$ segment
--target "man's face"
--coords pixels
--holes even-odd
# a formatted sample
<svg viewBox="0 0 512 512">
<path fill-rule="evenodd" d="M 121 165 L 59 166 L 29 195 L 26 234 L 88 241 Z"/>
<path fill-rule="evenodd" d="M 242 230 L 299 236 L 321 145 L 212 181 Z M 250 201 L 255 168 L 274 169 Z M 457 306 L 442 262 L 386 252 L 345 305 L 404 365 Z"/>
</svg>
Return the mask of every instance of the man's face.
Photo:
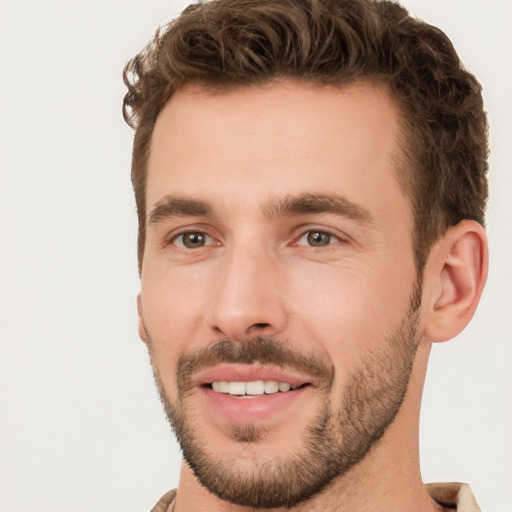
<svg viewBox="0 0 512 512">
<path fill-rule="evenodd" d="M 412 219 L 410 205 L 397 180 L 398 140 L 398 115 L 392 102 L 382 90 L 363 83 L 340 89 L 288 82 L 263 88 L 248 88 L 216 95 L 189 87 L 175 94 L 158 118 L 152 141 L 147 184 L 147 233 L 139 308 L 142 334 L 149 346 L 157 383 L 187 461 L 203 485 L 223 499 L 244 505 L 272 507 L 290 505 L 317 493 L 334 478 L 348 473 L 385 432 L 403 402 L 418 341 L 419 290 L 411 242 Z"/>
</svg>

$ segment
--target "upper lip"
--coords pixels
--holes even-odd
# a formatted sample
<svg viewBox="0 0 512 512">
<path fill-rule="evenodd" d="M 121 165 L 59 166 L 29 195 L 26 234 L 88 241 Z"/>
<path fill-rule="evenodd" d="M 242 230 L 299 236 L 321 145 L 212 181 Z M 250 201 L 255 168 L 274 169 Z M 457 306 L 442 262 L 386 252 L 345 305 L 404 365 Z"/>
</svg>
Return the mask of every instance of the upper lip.
<svg viewBox="0 0 512 512">
<path fill-rule="evenodd" d="M 266 381 L 270 380 L 288 383 L 293 386 L 298 386 L 309 383 L 311 379 L 304 375 L 291 371 L 269 366 L 257 365 L 237 365 L 228 364 L 221 365 L 211 368 L 199 373 L 194 380 L 196 384 L 200 386 L 220 381 L 237 382 L 248 382 L 261 380 Z"/>
</svg>

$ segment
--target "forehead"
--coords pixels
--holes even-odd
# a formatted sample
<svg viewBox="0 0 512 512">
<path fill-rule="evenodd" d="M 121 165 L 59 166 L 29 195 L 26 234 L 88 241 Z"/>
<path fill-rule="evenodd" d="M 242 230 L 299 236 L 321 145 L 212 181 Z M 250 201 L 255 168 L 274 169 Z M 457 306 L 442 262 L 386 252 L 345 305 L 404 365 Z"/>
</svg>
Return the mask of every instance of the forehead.
<svg viewBox="0 0 512 512">
<path fill-rule="evenodd" d="M 382 86 L 368 83 L 355 83 L 342 88 L 292 82 L 284 82 L 262 87 L 249 87 L 214 94 L 196 86 L 185 87 L 173 96 L 157 119 L 152 139 L 148 167 L 147 202 L 149 208 L 167 194 L 233 198 L 243 195 L 247 200 L 271 195 L 340 192 L 357 202 L 365 197 L 367 202 L 373 202 L 372 195 L 399 192 L 397 165 L 401 151 L 399 145 L 399 115 L 395 104 Z M 250 200 L 240 205 L 249 209 Z"/>
</svg>

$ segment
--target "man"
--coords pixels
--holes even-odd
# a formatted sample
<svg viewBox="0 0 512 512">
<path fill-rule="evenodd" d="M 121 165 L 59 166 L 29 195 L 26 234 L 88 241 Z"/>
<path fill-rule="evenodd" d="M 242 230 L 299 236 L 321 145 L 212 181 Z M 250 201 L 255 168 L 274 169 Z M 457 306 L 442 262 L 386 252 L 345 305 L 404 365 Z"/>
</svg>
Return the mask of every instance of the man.
<svg viewBox="0 0 512 512">
<path fill-rule="evenodd" d="M 179 486 L 156 505 L 154 511 L 250 510 L 399 511 L 479 510 L 468 487 L 460 484 L 423 485 L 419 469 L 418 426 L 422 389 L 431 345 L 454 337 L 468 324 L 477 306 L 486 279 L 488 255 L 483 223 L 487 189 L 487 127 L 479 83 L 463 68 L 448 38 L 439 30 L 413 18 L 395 3 L 360 0 L 218 0 L 189 7 L 126 66 L 125 118 L 135 127 L 132 173 L 139 218 L 139 261 L 142 284 L 138 302 L 140 336 L 148 347 L 160 395 L 184 454 Z"/>
</svg>

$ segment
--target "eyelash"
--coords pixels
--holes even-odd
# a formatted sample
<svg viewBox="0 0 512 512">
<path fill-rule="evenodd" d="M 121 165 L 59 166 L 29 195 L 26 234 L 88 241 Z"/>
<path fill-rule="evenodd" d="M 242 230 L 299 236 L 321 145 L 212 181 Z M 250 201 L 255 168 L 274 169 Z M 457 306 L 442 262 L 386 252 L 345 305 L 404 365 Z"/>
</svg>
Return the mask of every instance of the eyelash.
<svg viewBox="0 0 512 512">
<path fill-rule="evenodd" d="M 320 229 L 309 229 L 303 233 L 297 240 L 293 245 L 298 245 L 298 246 L 302 245 L 307 246 L 313 248 L 318 248 L 327 247 L 337 242 L 342 242 L 341 238 L 328 231 Z M 310 236 L 317 235 L 326 236 L 329 238 L 328 242 L 324 245 L 320 245 L 316 246 L 311 244 Z M 300 240 L 307 239 L 308 243 L 300 244 Z"/>
<path fill-rule="evenodd" d="M 194 250 L 221 244 L 211 235 L 205 231 L 200 229 L 190 230 L 181 232 L 172 236 L 166 244 L 167 245 L 173 245 L 184 250 Z M 336 235 L 325 229 L 319 229 L 311 228 L 302 232 L 298 238 L 290 245 L 295 246 L 301 246 L 308 247 L 313 249 L 318 248 L 326 248 L 335 243 L 343 242 L 344 241 L 341 237 Z M 188 235 L 197 235 L 206 239 L 205 243 L 196 247 L 188 247 L 185 245 L 184 238 Z M 323 245 L 312 246 L 310 237 L 315 234 L 328 237 L 328 241 Z M 304 239 L 305 239 L 305 243 L 299 243 Z"/>
<path fill-rule="evenodd" d="M 205 247 L 216 244 L 212 244 L 211 242 L 215 242 L 215 238 L 210 235 L 206 232 L 201 230 L 190 230 L 188 231 L 181 232 L 171 237 L 169 243 L 178 247 L 185 250 L 193 250 L 199 248 Z M 188 235 L 197 235 L 202 236 L 210 240 L 210 242 L 195 248 L 191 247 L 186 247 L 183 238 Z M 181 244 L 177 243 L 181 239 Z"/>
</svg>

